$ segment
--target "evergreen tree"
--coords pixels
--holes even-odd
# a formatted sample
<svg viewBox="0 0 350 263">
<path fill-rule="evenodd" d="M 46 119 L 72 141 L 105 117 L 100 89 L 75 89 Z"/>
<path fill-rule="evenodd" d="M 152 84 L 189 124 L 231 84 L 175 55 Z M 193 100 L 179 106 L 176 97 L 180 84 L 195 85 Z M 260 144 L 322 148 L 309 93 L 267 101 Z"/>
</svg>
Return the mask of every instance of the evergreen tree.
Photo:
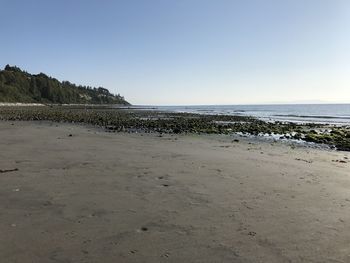
<svg viewBox="0 0 350 263">
<path fill-rule="evenodd" d="M 0 71 L 0 101 L 15 102 L 34 102 L 57 103 L 87 103 L 98 104 L 102 103 L 125 104 L 129 104 L 118 95 L 118 96 L 113 95 L 106 89 L 102 87 L 97 88 L 88 86 L 78 86 L 68 81 L 59 82 L 58 80 L 41 73 L 37 75 L 33 75 L 26 72 L 15 66 L 6 65 L 5 69 Z"/>
</svg>

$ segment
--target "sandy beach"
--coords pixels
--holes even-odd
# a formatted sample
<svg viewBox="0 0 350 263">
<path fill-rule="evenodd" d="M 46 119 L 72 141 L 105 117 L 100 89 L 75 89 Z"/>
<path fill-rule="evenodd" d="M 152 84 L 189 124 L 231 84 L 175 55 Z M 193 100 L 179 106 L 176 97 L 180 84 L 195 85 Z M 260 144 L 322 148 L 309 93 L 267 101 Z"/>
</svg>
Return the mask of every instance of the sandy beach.
<svg viewBox="0 0 350 263">
<path fill-rule="evenodd" d="M 47 262 L 226 262 L 350 262 L 350 153 L 290 146 L 279 143 L 266 143 L 239 139 L 237 143 L 231 136 L 167 135 L 148 134 L 106 133 L 101 129 L 78 125 L 44 122 L 0 122 L 0 261 L 4 263 Z"/>
</svg>

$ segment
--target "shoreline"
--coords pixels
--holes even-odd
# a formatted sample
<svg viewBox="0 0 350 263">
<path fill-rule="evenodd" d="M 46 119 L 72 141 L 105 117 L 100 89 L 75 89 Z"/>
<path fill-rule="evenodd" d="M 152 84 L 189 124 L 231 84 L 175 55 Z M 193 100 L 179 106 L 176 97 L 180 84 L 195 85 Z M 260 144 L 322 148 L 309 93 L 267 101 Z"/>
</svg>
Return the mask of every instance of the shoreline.
<svg viewBox="0 0 350 263">
<path fill-rule="evenodd" d="M 319 144 L 311 142 L 293 140 L 291 139 L 282 139 L 262 136 L 235 134 L 228 134 L 204 133 L 200 134 L 194 133 L 163 133 L 152 131 L 148 131 L 148 132 L 136 130 L 128 131 L 127 130 L 115 132 L 110 130 L 105 127 L 82 122 L 71 123 L 69 122 L 60 122 L 48 120 L 0 120 L 0 122 L 7 123 L 11 125 L 21 125 L 22 122 L 25 125 L 57 127 L 61 126 L 66 127 L 75 126 L 79 128 L 88 130 L 89 131 L 93 131 L 97 134 L 112 134 L 126 136 L 134 134 L 134 135 L 147 136 L 153 136 L 161 138 L 165 136 L 175 137 L 179 136 L 193 138 L 202 138 L 206 140 L 216 140 L 228 143 L 234 143 L 243 142 L 249 145 L 259 144 L 268 145 L 277 145 L 293 149 L 298 148 L 307 150 L 308 149 L 312 149 L 329 152 L 342 152 L 347 153 L 350 151 L 341 151 L 324 144 Z"/>
<path fill-rule="evenodd" d="M 350 153 L 309 148 L 295 148 L 279 143 L 264 143 L 247 140 L 234 141 L 227 136 L 215 135 L 173 134 L 139 133 L 108 133 L 94 126 L 47 122 L 0 122 L 0 164 L 0 207 L 2 214 L 1 235 L 6 237 L 6 242 L 0 243 L 0 254 L 4 263 L 17 262 L 46 262 L 50 261 L 77 262 L 141 262 L 305 262 L 349 261 L 348 245 L 350 224 L 349 165 Z"/>
<path fill-rule="evenodd" d="M 322 145 L 340 150 L 350 151 L 350 126 L 327 125 L 310 123 L 306 124 L 287 123 L 277 122 L 272 123 L 263 121 L 249 116 L 231 115 L 210 115 L 169 112 L 138 110 L 125 108 L 113 108 L 81 106 L 55 106 L 51 105 L 50 107 L 0 107 L 0 120 L 45 120 L 58 122 L 77 123 L 85 123 L 103 127 L 110 132 L 150 132 L 176 134 L 186 133 L 199 134 L 240 134 L 244 136 L 255 136 L 259 138 L 269 137 L 278 140 L 286 140 L 310 143 L 314 143 L 318 145 Z"/>
<path fill-rule="evenodd" d="M 39 103 L 12 103 L 0 102 L 0 107 L 17 107 L 26 106 L 30 107 L 41 106 L 45 106 L 45 104 Z"/>
</svg>

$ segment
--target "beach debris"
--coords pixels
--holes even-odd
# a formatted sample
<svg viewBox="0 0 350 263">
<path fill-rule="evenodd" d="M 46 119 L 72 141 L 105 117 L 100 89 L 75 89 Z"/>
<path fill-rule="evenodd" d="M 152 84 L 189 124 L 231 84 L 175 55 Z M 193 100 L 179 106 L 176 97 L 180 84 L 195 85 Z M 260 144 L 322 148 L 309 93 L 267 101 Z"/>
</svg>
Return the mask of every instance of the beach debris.
<svg viewBox="0 0 350 263">
<path fill-rule="evenodd" d="M 297 158 L 294 160 L 301 161 L 308 163 L 312 163 L 313 161 L 312 160 L 308 160 L 299 158 Z"/>
<path fill-rule="evenodd" d="M 336 160 L 332 160 L 332 162 L 345 163 L 346 163 L 348 162 L 344 160 L 340 160 L 338 159 Z"/>
<path fill-rule="evenodd" d="M 19 192 L 21 190 L 18 188 L 14 189 L 13 188 L 13 192 Z"/>
<path fill-rule="evenodd" d="M 4 170 L 0 169 L 0 173 L 5 173 L 17 171 L 20 170 L 18 168 L 15 168 L 11 169 L 2 169 Z"/>
<path fill-rule="evenodd" d="M 147 227 L 141 227 L 141 231 L 145 232 L 149 230 L 148 229 Z"/>
<path fill-rule="evenodd" d="M 163 184 L 164 187 L 169 187 L 169 185 L 167 184 Z"/>
<path fill-rule="evenodd" d="M 166 257 L 167 258 L 171 255 L 169 254 L 171 253 L 167 252 L 163 254 L 162 253 L 161 257 Z"/>
<path fill-rule="evenodd" d="M 246 203 L 246 201 L 244 201 L 243 200 L 242 205 L 248 209 L 252 210 L 253 208 Z M 242 182 L 241 184 L 243 184 Z"/>
<path fill-rule="evenodd" d="M 69 133 L 68 137 L 72 137 L 74 135 L 70 134 Z"/>
<path fill-rule="evenodd" d="M 252 236 L 256 236 L 257 233 L 253 231 L 249 231 L 251 232 L 248 232 L 248 235 Z"/>
<path fill-rule="evenodd" d="M 239 142 L 239 140 L 237 139 L 235 139 L 231 142 Z"/>
</svg>

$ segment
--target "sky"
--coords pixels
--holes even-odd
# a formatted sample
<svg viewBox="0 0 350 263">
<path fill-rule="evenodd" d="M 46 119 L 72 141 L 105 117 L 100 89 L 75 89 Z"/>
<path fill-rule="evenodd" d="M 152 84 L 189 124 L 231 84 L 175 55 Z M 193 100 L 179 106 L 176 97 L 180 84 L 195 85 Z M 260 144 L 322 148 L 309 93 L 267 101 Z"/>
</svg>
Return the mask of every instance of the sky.
<svg viewBox="0 0 350 263">
<path fill-rule="evenodd" d="M 68 80 L 77 84 L 104 87 L 115 93 L 121 93 L 131 104 L 146 105 L 195 105 L 293 103 L 321 102 L 328 103 L 350 102 L 350 1 L 346 0 L 122 0 L 0 0 L 0 67 L 13 64 L 31 73 L 43 72 L 60 80 Z"/>
</svg>

